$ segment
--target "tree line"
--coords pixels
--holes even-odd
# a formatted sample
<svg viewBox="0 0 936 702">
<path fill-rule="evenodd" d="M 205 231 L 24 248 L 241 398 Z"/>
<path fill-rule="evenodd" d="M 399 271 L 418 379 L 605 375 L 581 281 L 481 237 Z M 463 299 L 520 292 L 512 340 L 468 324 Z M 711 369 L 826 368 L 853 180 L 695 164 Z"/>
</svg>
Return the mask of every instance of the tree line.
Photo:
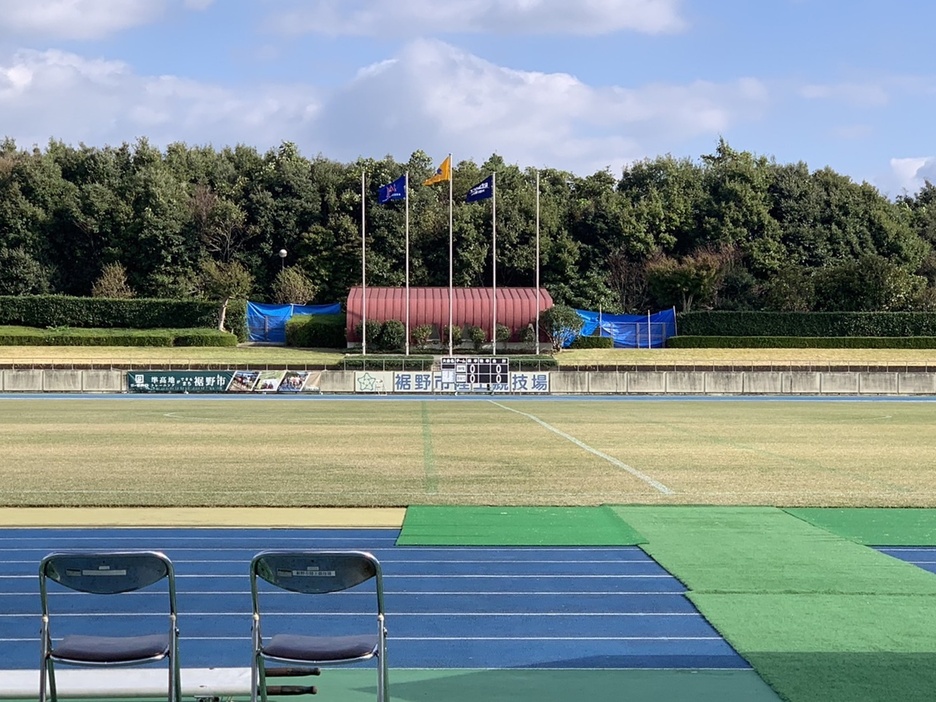
<svg viewBox="0 0 936 702">
<path fill-rule="evenodd" d="M 805 163 L 777 164 L 773 159 L 734 149 L 721 139 L 713 152 L 696 160 L 666 155 L 634 163 L 617 176 L 606 169 L 584 177 L 557 169 L 522 169 L 494 155 L 482 164 L 462 160 L 453 167 L 453 265 L 455 286 L 491 286 L 493 277 L 490 203 L 464 204 L 468 189 L 495 171 L 497 187 L 497 285 L 532 286 L 536 280 L 538 239 L 540 281 L 557 302 L 577 308 L 629 313 L 674 306 L 680 311 L 704 309 L 803 311 L 936 310 L 936 186 L 928 182 L 917 192 L 890 200 L 868 183 L 859 184 L 828 168 L 812 171 Z M 361 283 L 361 172 L 365 172 L 365 221 L 368 286 L 404 286 L 404 202 L 378 203 L 378 188 L 409 172 L 409 253 L 411 286 L 447 286 L 449 266 L 449 187 L 421 187 L 439 161 L 418 150 L 403 164 L 390 157 L 343 163 L 320 156 L 306 158 L 289 141 L 264 153 L 245 145 L 219 149 L 175 143 L 160 151 L 145 140 L 100 148 L 51 141 L 44 149 L 23 149 L 7 138 L 0 143 L 0 295 L 54 294 L 177 298 L 246 296 L 258 301 L 319 302 L 344 301 L 350 288 Z"/>
</svg>

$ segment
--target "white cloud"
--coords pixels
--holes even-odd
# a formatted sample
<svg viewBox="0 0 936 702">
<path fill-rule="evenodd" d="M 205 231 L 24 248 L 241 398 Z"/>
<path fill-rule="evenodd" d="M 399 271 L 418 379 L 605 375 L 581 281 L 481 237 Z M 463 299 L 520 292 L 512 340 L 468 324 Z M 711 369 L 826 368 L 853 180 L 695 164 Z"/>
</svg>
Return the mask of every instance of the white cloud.
<svg viewBox="0 0 936 702">
<path fill-rule="evenodd" d="M 394 0 L 390 2 L 374 2 L 367 0 L 293 0 L 290 9 L 277 12 L 271 20 L 272 29 L 287 34 L 315 33 L 328 35 L 389 36 L 415 36 L 444 33 L 553 34 L 597 35 L 629 30 L 651 34 L 670 33 L 682 30 L 687 24 L 680 14 L 681 0 L 553 0 L 461 0 L 457 2 L 438 0 Z"/>
<path fill-rule="evenodd" d="M 228 89 L 172 76 L 142 76 L 120 61 L 92 60 L 61 51 L 22 51 L 6 59 L 0 57 L 0 111 L 4 116 L 3 135 L 14 137 L 20 146 L 43 145 L 52 137 L 73 144 L 112 145 L 146 136 L 155 144 L 164 145 L 176 141 L 195 143 L 213 143 L 220 146 L 248 143 L 265 149 L 286 140 L 299 138 L 317 110 L 315 92 L 307 86 L 268 86 L 234 92 Z"/>
<path fill-rule="evenodd" d="M 692 138 L 716 138 L 737 124 L 759 118 L 768 98 L 760 82 L 749 78 L 725 83 L 657 84 L 635 87 L 595 88 L 568 74 L 520 71 L 496 65 L 438 41 L 418 40 L 407 45 L 396 57 L 362 68 L 353 79 L 326 99 L 311 85 L 287 85 L 230 88 L 173 76 L 142 76 L 124 62 L 91 59 L 60 51 L 23 51 L 6 58 L 0 55 L 0 113 L 4 114 L 3 136 L 11 136 L 22 146 L 43 145 L 52 137 L 72 144 L 111 145 L 145 136 L 160 147 L 175 141 L 223 146 L 245 143 L 263 150 L 287 140 L 296 142 L 305 153 L 322 153 L 339 160 L 392 155 L 402 160 L 418 149 L 434 154 L 454 152 L 456 160 L 471 159 L 479 163 L 494 153 L 522 166 L 550 166 L 584 174 L 609 167 L 615 170 L 636 159 L 683 150 Z"/>
<path fill-rule="evenodd" d="M 132 27 L 148 23 L 160 16 L 165 6 L 164 0 L 124 0 L 116 3 L 110 0 L 31 0 L 27 2 L 20 0 L 0 0 L 0 29 L 6 34 L 76 39 L 90 39 L 99 38 Z"/>
<path fill-rule="evenodd" d="M 912 194 L 918 192 L 927 180 L 932 183 L 936 183 L 936 156 L 928 157 L 894 158 L 890 160 L 891 173 L 888 179 L 890 187 L 889 189 L 892 195 L 904 192 Z"/>
<path fill-rule="evenodd" d="M 766 91 L 758 81 L 745 79 L 725 84 L 698 82 L 687 85 L 653 85 L 636 88 L 594 88 L 569 75 L 519 71 L 495 65 L 440 42 L 420 40 L 409 44 L 394 61 L 380 63 L 361 71 L 353 82 L 324 105 L 316 131 L 328 141 L 318 147 L 342 159 L 390 153 L 401 159 L 418 149 L 441 153 L 457 149 L 456 160 L 468 157 L 480 162 L 495 151 L 509 161 L 525 165 L 545 165 L 588 173 L 609 166 L 615 169 L 632 160 L 668 152 L 691 138 L 710 135 L 713 139 L 739 121 L 757 117 L 767 100 Z"/>
<path fill-rule="evenodd" d="M 0 0 L 0 36 L 13 35 L 26 39 L 44 38 L 88 40 L 99 39 L 131 28 L 149 24 L 158 20 L 179 0 Z M 215 0 L 182 0 L 182 6 L 191 10 L 206 10 Z"/>
</svg>

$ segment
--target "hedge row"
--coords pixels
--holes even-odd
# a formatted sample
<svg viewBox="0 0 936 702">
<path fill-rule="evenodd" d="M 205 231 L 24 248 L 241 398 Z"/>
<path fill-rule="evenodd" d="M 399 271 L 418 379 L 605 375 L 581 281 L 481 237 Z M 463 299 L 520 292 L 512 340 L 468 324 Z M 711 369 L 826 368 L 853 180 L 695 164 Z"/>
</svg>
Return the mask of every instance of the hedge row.
<svg viewBox="0 0 936 702">
<path fill-rule="evenodd" d="M 580 336 L 572 341 L 569 348 L 574 349 L 610 349 L 614 347 L 614 339 L 611 337 L 597 336 Z"/>
<path fill-rule="evenodd" d="M 0 345 L 11 346 L 84 346 L 89 347 L 112 346 L 161 347 L 234 347 L 238 342 L 236 335 L 214 329 L 149 329 L 145 330 L 127 329 L 74 329 L 62 327 L 51 329 L 38 329 L 9 327 L 0 331 Z"/>
<path fill-rule="evenodd" d="M 678 314 L 677 325 L 679 336 L 741 337 L 767 336 L 774 337 L 879 337 L 936 336 L 936 313 L 926 312 L 854 312 L 805 313 L 701 311 Z"/>
<path fill-rule="evenodd" d="M 668 338 L 666 344 L 668 348 L 857 348 L 880 349 L 936 349 L 936 336 L 892 337 L 800 337 L 778 336 L 680 336 Z"/>
<path fill-rule="evenodd" d="M 104 329 L 150 329 L 215 328 L 218 324 L 220 307 L 217 301 L 150 299 L 115 299 L 50 295 L 33 296 L 0 296 L 0 325 L 15 325 L 38 328 L 70 327 Z M 246 339 L 246 302 L 236 301 L 229 305 L 226 318 L 226 328 L 231 329 L 239 339 Z"/>
<path fill-rule="evenodd" d="M 342 349 L 346 347 L 346 315 L 342 313 L 329 315 L 297 315 L 287 320 L 285 329 L 287 346 L 306 348 L 317 348 Z"/>
</svg>

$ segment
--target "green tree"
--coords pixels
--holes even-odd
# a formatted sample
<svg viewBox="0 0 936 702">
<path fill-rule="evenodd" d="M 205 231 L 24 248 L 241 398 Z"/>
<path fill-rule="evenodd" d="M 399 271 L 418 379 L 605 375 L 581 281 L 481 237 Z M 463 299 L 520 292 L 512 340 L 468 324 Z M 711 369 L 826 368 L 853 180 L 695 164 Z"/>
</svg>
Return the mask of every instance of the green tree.
<svg viewBox="0 0 936 702">
<path fill-rule="evenodd" d="M 377 348 L 382 351 L 389 352 L 398 352 L 404 349 L 406 338 L 406 333 L 405 326 L 402 321 L 390 319 L 384 322 L 376 339 Z"/>
<path fill-rule="evenodd" d="M 926 281 L 923 277 L 911 274 L 906 269 L 883 257 L 875 254 L 866 254 L 855 260 L 845 261 L 838 265 L 817 271 L 815 277 L 816 304 L 819 311 L 905 311 L 913 308 L 926 289 Z"/>
<path fill-rule="evenodd" d="M 813 278 L 808 269 L 791 264 L 783 267 L 765 283 L 764 302 L 766 309 L 774 311 L 793 312 L 807 312 L 813 309 L 815 300 L 815 292 Z"/>
<path fill-rule="evenodd" d="M 584 324 L 584 320 L 577 314 L 573 308 L 563 305 L 555 305 L 540 313 L 539 322 L 541 331 L 548 339 L 554 353 L 559 353 L 565 345 L 579 335 Z"/>
<path fill-rule="evenodd" d="M 411 339 L 415 347 L 420 350 L 425 349 L 428 345 L 433 332 L 432 326 L 428 324 L 423 324 L 411 329 Z"/>
<path fill-rule="evenodd" d="M 765 158 L 732 149 L 724 140 L 720 140 L 714 154 L 703 156 L 703 183 L 705 195 L 700 214 L 700 232 L 703 238 L 692 249 L 705 245 L 721 248 L 727 246 L 740 251 L 747 266 L 758 276 L 767 276 L 778 270 L 786 257 L 780 238 L 780 229 L 770 210 L 769 186 L 772 178 L 772 162 Z"/>
<path fill-rule="evenodd" d="M 14 295 L 18 296 L 49 293 L 50 289 L 49 275 L 47 269 L 43 266 L 21 247 L 10 249 L 0 247 L 0 295 Z"/>
<path fill-rule="evenodd" d="M 120 263 L 105 264 L 100 275 L 92 286 L 92 296 L 115 299 L 124 299 L 134 297 L 134 292 L 128 283 L 126 268 Z"/>
<path fill-rule="evenodd" d="M 234 299 L 245 299 L 249 294 L 253 285 L 253 277 L 239 261 L 219 262 L 212 259 L 204 259 L 200 269 L 199 288 L 202 295 L 207 298 L 221 302 L 218 326 L 219 330 L 225 331 L 226 313 L 230 302 Z"/>
<path fill-rule="evenodd" d="M 677 306 L 681 312 L 690 312 L 696 303 L 704 305 L 711 303 L 716 295 L 726 269 L 726 262 L 723 255 L 706 247 L 678 260 L 663 255 L 648 262 L 647 278 L 651 297 L 662 308 Z"/>
<path fill-rule="evenodd" d="M 278 303 L 303 305 L 308 303 L 316 296 L 316 286 L 301 269 L 296 266 L 290 266 L 281 269 L 274 280 L 272 288 L 273 301 Z"/>
</svg>

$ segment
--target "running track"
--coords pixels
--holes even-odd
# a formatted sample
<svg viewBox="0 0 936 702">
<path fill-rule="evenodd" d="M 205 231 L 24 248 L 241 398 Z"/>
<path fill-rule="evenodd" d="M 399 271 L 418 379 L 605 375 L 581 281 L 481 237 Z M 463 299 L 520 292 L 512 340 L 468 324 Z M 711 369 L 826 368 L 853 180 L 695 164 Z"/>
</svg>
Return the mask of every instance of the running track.
<svg viewBox="0 0 936 702">
<path fill-rule="evenodd" d="M 17 528 L 0 530 L 0 669 L 36 669 L 39 656 L 39 606 L 37 568 L 42 557 L 53 550 L 155 549 L 164 551 L 176 564 L 182 667 L 187 668 L 246 668 L 250 657 L 250 607 L 248 565 L 254 553 L 269 548 L 369 549 L 384 566 L 390 666 L 396 668 L 528 668 L 551 669 L 594 668 L 745 668 L 749 667 L 685 599 L 683 586 L 638 548 L 480 548 L 396 547 L 396 529 L 156 529 L 152 528 L 58 529 Z M 319 619 L 323 632 L 347 633 L 352 614 L 370 603 L 370 597 L 348 593 L 318 597 L 273 594 L 264 632 L 290 625 L 305 607 L 324 614 Z M 137 593 L 109 599 L 121 614 L 106 621 L 114 633 L 138 633 L 147 618 L 136 614 L 154 594 Z M 51 600 L 52 609 L 64 614 L 53 633 L 58 638 L 82 622 L 83 607 L 90 596 L 58 591 Z M 162 628 L 163 619 L 148 618 Z"/>
</svg>

